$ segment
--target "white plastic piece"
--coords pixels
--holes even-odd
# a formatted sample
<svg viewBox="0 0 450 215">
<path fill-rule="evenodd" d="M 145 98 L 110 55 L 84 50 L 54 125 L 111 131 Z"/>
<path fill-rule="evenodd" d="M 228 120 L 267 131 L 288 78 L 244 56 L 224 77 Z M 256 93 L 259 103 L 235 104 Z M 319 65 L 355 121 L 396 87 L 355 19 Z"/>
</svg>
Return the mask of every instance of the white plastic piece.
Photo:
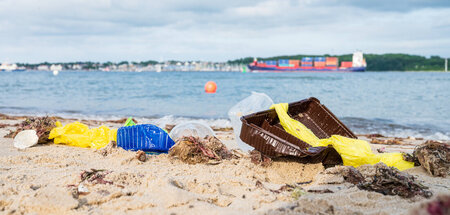
<svg viewBox="0 0 450 215">
<path fill-rule="evenodd" d="M 242 116 L 261 111 L 269 109 L 272 104 L 273 106 L 273 100 L 267 95 L 263 93 L 253 92 L 250 96 L 242 100 L 235 105 L 229 110 L 228 115 L 232 125 L 236 137 L 236 141 L 238 146 L 242 151 L 246 152 L 249 150 L 253 150 L 253 147 L 245 143 L 240 139 L 240 135 L 242 124 L 240 120 Z"/>
<path fill-rule="evenodd" d="M 53 75 L 56 76 L 60 73 L 59 72 L 58 70 L 53 70 Z"/>
<path fill-rule="evenodd" d="M 19 132 L 16 136 L 13 141 L 14 147 L 21 149 L 23 149 L 28 148 L 37 144 L 39 139 L 37 135 L 35 130 L 26 130 Z"/>
<path fill-rule="evenodd" d="M 174 141 L 179 138 L 185 136 L 193 136 L 202 138 L 208 136 L 215 136 L 214 132 L 207 124 L 199 122 L 184 122 L 186 123 L 181 123 L 175 126 L 171 131 L 169 135 Z"/>
</svg>

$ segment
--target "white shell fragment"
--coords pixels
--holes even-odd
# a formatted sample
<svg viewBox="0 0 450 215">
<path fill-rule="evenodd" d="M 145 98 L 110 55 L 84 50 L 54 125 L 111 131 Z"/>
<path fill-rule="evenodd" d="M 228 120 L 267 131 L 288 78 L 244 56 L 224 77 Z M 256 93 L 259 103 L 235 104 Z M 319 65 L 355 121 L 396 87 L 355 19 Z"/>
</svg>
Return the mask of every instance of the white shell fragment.
<svg viewBox="0 0 450 215">
<path fill-rule="evenodd" d="M 35 130 L 26 130 L 19 132 L 14 139 L 13 142 L 14 147 L 21 149 L 29 148 L 30 147 L 37 144 L 38 142 L 38 137 Z"/>
<path fill-rule="evenodd" d="M 89 191 L 89 189 L 82 184 L 81 183 L 77 186 L 79 187 L 77 188 L 79 193 L 88 193 Z"/>
</svg>

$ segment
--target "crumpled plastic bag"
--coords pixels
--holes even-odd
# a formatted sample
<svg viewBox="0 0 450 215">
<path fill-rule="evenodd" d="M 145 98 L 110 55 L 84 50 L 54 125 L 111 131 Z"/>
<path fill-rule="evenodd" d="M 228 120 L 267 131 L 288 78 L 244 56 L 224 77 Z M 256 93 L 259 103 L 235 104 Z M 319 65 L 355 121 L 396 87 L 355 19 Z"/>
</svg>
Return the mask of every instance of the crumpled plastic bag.
<svg viewBox="0 0 450 215">
<path fill-rule="evenodd" d="M 395 167 L 402 171 L 414 167 L 414 163 L 412 162 L 405 161 L 401 153 L 390 153 L 374 154 L 372 151 L 369 143 L 363 140 L 349 138 L 338 135 L 333 135 L 329 138 L 325 139 L 319 139 L 313 132 L 300 122 L 291 118 L 287 113 L 288 109 L 288 103 L 273 104 L 270 109 L 275 109 L 281 124 L 285 131 L 294 136 L 314 147 L 324 147 L 331 145 L 341 156 L 344 165 L 356 167 L 367 164 L 375 164 L 379 162 L 385 163 L 388 166 Z"/>
<path fill-rule="evenodd" d="M 240 135 L 242 124 L 240 120 L 242 116 L 261 111 L 268 109 L 273 103 L 272 99 L 267 95 L 263 93 L 252 92 L 252 94 L 244 99 L 235 104 L 229 111 L 228 114 L 230 120 L 234 131 L 238 147 L 244 151 L 252 150 L 254 148 L 243 142 L 240 138 Z"/>
<path fill-rule="evenodd" d="M 97 128 L 93 128 L 91 129 L 86 125 L 79 122 L 70 123 L 64 126 L 58 121 L 55 128 L 51 130 L 49 135 L 49 139 L 54 139 L 54 144 L 63 144 L 71 146 L 100 149 L 106 146 L 112 141 L 116 141 L 117 137 L 117 129 L 111 129 L 103 125 Z"/>
</svg>

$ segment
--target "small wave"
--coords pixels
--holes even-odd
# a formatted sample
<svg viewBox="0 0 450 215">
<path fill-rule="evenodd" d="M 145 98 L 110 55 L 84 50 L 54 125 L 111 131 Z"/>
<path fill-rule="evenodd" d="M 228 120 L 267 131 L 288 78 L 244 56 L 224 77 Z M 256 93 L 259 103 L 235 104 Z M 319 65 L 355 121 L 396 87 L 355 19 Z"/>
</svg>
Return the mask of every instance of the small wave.
<svg viewBox="0 0 450 215">
<path fill-rule="evenodd" d="M 375 133 L 379 133 L 385 136 L 398 137 L 417 137 L 426 139 L 443 140 L 450 140 L 450 132 L 438 127 L 431 125 L 406 125 L 395 123 L 394 121 L 385 119 L 368 119 L 352 117 L 342 117 L 341 120 L 355 133 L 360 134 Z"/>
</svg>

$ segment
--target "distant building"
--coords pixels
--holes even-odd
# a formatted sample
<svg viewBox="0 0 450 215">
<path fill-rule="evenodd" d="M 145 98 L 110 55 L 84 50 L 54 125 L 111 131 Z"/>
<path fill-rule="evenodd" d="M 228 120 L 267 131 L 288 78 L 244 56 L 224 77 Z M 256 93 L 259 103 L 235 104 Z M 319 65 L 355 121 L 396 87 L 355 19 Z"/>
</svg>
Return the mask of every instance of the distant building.
<svg viewBox="0 0 450 215">
<path fill-rule="evenodd" d="M 82 66 L 78 64 L 74 64 L 72 67 L 73 70 L 82 70 Z"/>
<path fill-rule="evenodd" d="M 55 71 L 61 71 L 63 69 L 62 65 L 58 64 L 57 65 L 53 64 L 50 66 L 50 70 L 53 71 L 57 70 Z"/>
<path fill-rule="evenodd" d="M 49 71 L 50 70 L 48 66 L 49 65 L 44 65 L 46 64 L 42 65 L 39 65 L 37 68 L 37 70 L 42 71 Z"/>
</svg>

